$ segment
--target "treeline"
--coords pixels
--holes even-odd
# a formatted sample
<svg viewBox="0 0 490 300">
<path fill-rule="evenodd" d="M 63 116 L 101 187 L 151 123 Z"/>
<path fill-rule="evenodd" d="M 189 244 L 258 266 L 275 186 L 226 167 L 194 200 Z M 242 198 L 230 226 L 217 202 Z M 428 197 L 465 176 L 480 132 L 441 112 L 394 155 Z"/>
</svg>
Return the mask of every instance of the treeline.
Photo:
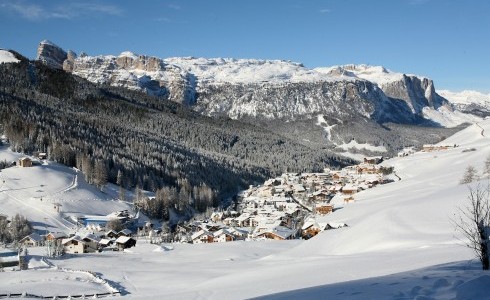
<svg viewBox="0 0 490 300">
<path fill-rule="evenodd" d="M 215 193 L 212 189 L 204 184 L 197 186 L 191 186 L 187 180 L 180 183 L 180 189 L 178 190 L 174 187 L 164 187 L 160 189 L 157 189 L 154 199 L 150 199 L 139 194 L 137 189 L 135 205 L 146 214 L 164 220 L 169 220 L 171 210 L 181 215 L 193 216 L 196 213 L 203 213 L 210 207 L 216 207 L 219 203 Z"/>
<path fill-rule="evenodd" d="M 252 125 L 224 118 L 211 118 L 203 116 L 179 104 L 120 88 L 100 87 L 78 77 L 23 59 L 19 64 L 0 64 L 0 114 L 2 126 L 14 150 L 28 153 L 47 152 L 50 159 L 81 169 L 87 180 L 101 187 L 107 182 L 118 183 L 127 188 L 137 187 L 165 194 L 150 205 L 157 206 L 148 210 L 165 219 L 169 207 L 181 212 L 187 209 L 204 211 L 206 207 L 219 205 L 218 200 L 231 195 L 239 189 L 286 171 L 320 171 L 326 166 L 341 167 L 352 162 L 325 151 L 308 147 L 286 137 Z M 183 200 L 175 201 L 187 197 L 186 206 Z M 203 196 L 212 193 L 213 197 Z"/>
</svg>

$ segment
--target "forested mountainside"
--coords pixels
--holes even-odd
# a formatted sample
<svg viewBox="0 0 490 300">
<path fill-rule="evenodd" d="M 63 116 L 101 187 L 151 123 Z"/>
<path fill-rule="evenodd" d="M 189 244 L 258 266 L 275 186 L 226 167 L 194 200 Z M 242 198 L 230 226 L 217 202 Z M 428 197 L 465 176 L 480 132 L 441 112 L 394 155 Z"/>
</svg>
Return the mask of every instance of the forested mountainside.
<svg viewBox="0 0 490 300">
<path fill-rule="evenodd" d="M 153 191 L 163 187 L 175 187 L 174 192 L 179 192 L 179 210 L 186 210 L 188 202 L 203 211 L 208 204 L 218 205 L 216 200 L 232 194 L 240 188 L 285 171 L 318 171 L 327 166 L 336 167 L 350 163 L 347 159 L 339 157 L 328 151 L 302 144 L 283 135 L 279 135 L 260 127 L 226 118 L 212 118 L 201 115 L 180 104 L 152 97 L 139 92 L 116 87 L 100 86 L 57 69 L 50 68 L 38 61 L 30 61 L 16 53 L 19 63 L 0 64 L 0 112 L 3 128 L 14 150 L 30 153 L 37 151 L 48 152 L 51 159 L 82 169 L 89 181 L 99 184 L 103 183 L 105 175 L 110 182 L 120 182 L 127 187 L 139 187 Z M 207 193 L 212 189 L 216 194 L 206 198 L 199 196 L 199 188 Z M 198 202 L 207 200 L 207 205 Z"/>
</svg>

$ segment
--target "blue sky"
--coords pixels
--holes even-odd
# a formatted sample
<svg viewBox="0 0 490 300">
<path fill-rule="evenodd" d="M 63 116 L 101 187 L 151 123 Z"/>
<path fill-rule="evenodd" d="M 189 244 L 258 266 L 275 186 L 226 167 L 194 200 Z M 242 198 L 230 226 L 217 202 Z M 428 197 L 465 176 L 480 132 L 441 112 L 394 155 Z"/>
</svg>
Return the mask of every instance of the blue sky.
<svg viewBox="0 0 490 300">
<path fill-rule="evenodd" d="M 126 50 L 161 57 L 178 56 L 282 59 L 302 62 L 308 67 L 326 66 L 351 63 L 364 63 L 374 65 L 382 65 L 394 71 L 424 75 L 435 80 L 436 88 L 457 90 L 470 89 L 490 93 L 490 0 L 351 0 L 242 0 L 133 1 L 57 0 L 48 1 L 28 0 L 0 0 L 0 47 L 16 50 L 33 59 L 38 43 L 44 39 L 49 39 L 66 50 L 71 49 L 78 53 L 83 51 L 91 55 L 116 54 Z"/>
</svg>

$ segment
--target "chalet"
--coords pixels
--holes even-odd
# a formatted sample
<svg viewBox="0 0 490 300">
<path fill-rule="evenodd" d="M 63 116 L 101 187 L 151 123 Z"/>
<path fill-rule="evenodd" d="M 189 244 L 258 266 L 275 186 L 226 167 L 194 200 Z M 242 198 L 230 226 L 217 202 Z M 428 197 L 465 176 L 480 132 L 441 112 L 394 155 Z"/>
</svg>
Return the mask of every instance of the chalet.
<svg viewBox="0 0 490 300">
<path fill-rule="evenodd" d="M 371 164 L 378 164 L 382 162 L 383 161 L 383 157 L 381 156 L 377 156 L 373 157 L 365 157 L 364 159 L 364 163 Z"/>
<path fill-rule="evenodd" d="M 43 237 L 36 233 L 33 233 L 23 238 L 19 241 L 19 243 L 28 247 L 33 247 L 40 246 L 42 245 L 44 240 Z"/>
<path fill-rule="evenodd" d="M 221 229 L 215 232 L 214 233 L 213 242 L 228 242 L 233 241 L 235 240 L 235 236 L 232 233 L 225 229 Z"/>
<path fill-rule="evenodd" d="M 306 191 L 305 187 L 301 184 L 296 184 L 294 185 L 293 186 L 293 192 L 296 194 L 305 194 L 306 192 Z"/>
<path fill-rule="evenodd" d="M 130 229 L 124 229 L 122 230 L 117 233 L 117 237 L 125 236 L 127 237 L 131 236 L 132 232 Z"/>
<path fill-rule="evenodd" d="M 333 212 L 334 206 L 330 204 L 322 204 L 317 206 L 316 207 L 316 212 L 322 215 L 325 215 L 330 213 Z"/>
<path fill-rule="evenodd" d="M 51 232 L 46 235 L 46 240 L 49 241 L 54 241 L 61 240 L 68 237 L 65 233 L 59 232 Z"/>
<path fill-rule="evenodd" d="M 32 161 L 31 159 L 27 157 L 22 157 L 24 158 L 19 159 L 19 166 L 22 167 L 32 167 Z"/>
<path fill-rule="evenodd" d="M 248 213 L 244 213 L 235 219 L 238 227 L 249 227 L 251 224 L 251 217 Z"/>
<path fill-rule="evenodd" d="M 19 266 L 20 262 L 19 254 L 16 250 L 4 249 L 0 249 L 0 268 L 9 267 L 14 267 Z"/>
<path fill-rule="evenodd" d="M 41 152 L 40 153 L 39 152 L 37 156 L 40 160 L 44 160 L 47 159 L 47 153 Z"/>
<path fill-rule="evenodd" d="M 317 191 L 311 194 L 309 197 L 312 201 L 318 202 L 322 202 L 330 200 L 332 197 L 330 196 L 332 196 L 328 191 L 320 190 L 321 191 Z"/>
<path fill-rule="evenodd" d="M 290 218 L 294 218 L 298 217 L 301 213 L 301 209 L 299 207 L 296 203 L 288 203 L 284 211 L 286 215 L 290 217 Z"/>
<path fill-rule="evenodd" d="M 81 237 L 79 236 L 75 236 L 65 239 L 62 240 L 62 244 L 64 248 L 64 252 L 67 253 L 71 254 L 88 253 L 88 251 L 86 251 L 85 243 Z"/>
<path fill-rule="evenodd" d="M 332 180 L 335 182 L 341 182 L 347 179 L 347 176 L 337 171 L 332 174 Z"/>
<path fill-rule="evenodd" d="M 104 238 L 100 240 L 99 243 L 100 248 L 105 248 L 110 246 L 114 244 L 114 243 L 116 241 L 109 239 Z"/>
<path fill-rule="evenodd" d="M 342 189 L 342 193 L 345 195 L 352 195 L 358 192 L 359 191 L 359 187 L 351 184 L 346 184 Z"/>
<path fill-rule="evenodd" d="M 249 232 L 247 230 L 241 229 L 239 227 L 239 229 L 232 227 L 230 227 L 225 230 L 232 234 L 235 238 L 235 240 L 241 240 L 245 239 Z"/>
<path fill-rule="evenodd" d="M 203 229 L 208 231 L 211 232 L 215 232 L 221 229 L 222 226 L 218 224 L 207 224 L 203 226 Z"/>
<path fill-rule="evenodd" d="M 116 239 L 115 243 L 118 249 L 121 251 L 125 249 L 133 247 L 136 245 L 136 241 L 134 238 L 126 236 L 121 236 Z"/>
<path fill-rule="evenodd" d="M 311 221 L 305 222 L 305 223 L 302 228 L 302 236 L 304 239 L 308 239 L 313 237 L 315 236 L 323 230 L 322 226 L 317 223 L 316 220 Z"/>
<path fill-rule="evenodd" d="M 209 232 L 204 230 L 200 230 L 192 235 L 191 238 L 193 244 L 208 243 L 213 243 L 214 239 L 214 235 L 213 234 Z"/>
<path fill-rule="evenodd" d="M 223 224 L 227 225 L 228 226 L 237 226 L 235 219 L 236 218 L 230 217 L 223 219 Z"/>
<path fill-rule="evenodd" d="M 101 239 L 93 234 L 88 234 L 83 238 L 83 243 L 84 241 L 85 245 L 84 253 L 89 253 L 96 252 L 99 248 L 99 242 Z"/>
<path fill-rule="evenodd" d="M 118 233 L 117 232 L 113 230 L 108 230 L 110 231 L 106 232 L 105 236 L 110 239 L 114 239 L 118 237 Z"/>
<path fill-rule="evenodd" d="M 258 237 L 263 237 L 267 239 L 280 240 L 285 240 L 294 239 L 296 232 L 297 231 L 283 226 L 278 226 L 274 228 L 266 231 L 258 235 Z"/>
</svg>

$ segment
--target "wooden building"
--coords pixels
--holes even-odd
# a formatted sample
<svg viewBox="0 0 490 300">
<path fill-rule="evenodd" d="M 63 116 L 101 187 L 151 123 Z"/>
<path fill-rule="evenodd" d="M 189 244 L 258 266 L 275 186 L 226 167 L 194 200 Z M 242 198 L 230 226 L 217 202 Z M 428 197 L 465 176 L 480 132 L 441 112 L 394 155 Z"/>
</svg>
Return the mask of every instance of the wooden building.
<svg viewBox="0 0 490 300">
<path fill-rule="evenodd" d="M 24 158 L 19 159 L 19 166 L 22 167 L 32 167 L 32 161 L 31 159 L 27 157 L 22 157 Z"/>
</svg>

